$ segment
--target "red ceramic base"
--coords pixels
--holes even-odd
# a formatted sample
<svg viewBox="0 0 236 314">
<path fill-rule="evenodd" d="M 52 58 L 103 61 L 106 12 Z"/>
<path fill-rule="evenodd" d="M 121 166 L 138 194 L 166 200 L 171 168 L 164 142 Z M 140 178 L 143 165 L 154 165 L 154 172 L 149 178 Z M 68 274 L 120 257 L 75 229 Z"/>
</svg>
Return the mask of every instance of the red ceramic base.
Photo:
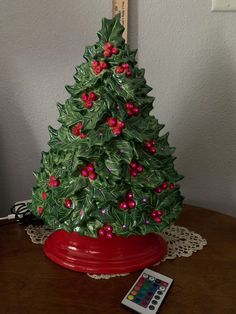
<svg viewBox="0 0 236 314">
<path fill-rule="evenodd" d="M 76 232 L 69 233 L 63 230 L 59 230 L 51 234 L 44 244 L 44 252 L 49 259 L 66 268 L 76 271 L 97 274 L 118 274 L 136 271 L 152 265 L 162 260 L 167 253 L 167 243 L 161 236 L 151 233 L 144 236 L 131 236 L 127 237 L 115 236 L 111 239 L 103 238 L 94 238 L 83 236 Z"/>
</svg>

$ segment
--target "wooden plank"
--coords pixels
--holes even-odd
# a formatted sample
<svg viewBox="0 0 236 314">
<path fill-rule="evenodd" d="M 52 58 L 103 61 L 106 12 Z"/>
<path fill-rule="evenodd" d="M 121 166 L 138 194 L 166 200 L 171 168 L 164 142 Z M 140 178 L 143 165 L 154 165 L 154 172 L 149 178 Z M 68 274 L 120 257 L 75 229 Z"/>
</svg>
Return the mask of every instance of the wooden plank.
<svg viewBox="0 0 236 314">
<path fill-rule="evenodd" d="M 127 44 L 128 38 L 128 0 L 113 0 L 112 5 L 112 15 L 113 17 L 120 12 L 121 14 L 121 23 L 125 28 L 123 35 L 124 38 Z"/>
</svg>

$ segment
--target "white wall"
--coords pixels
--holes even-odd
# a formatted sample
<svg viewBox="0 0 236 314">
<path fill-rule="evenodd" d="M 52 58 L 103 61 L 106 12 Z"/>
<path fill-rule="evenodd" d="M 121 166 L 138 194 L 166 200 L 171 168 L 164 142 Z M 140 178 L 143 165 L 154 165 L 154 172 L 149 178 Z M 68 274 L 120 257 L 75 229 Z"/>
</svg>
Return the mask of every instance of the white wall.
<svg viewBox="0 0 236 314">
<path fill-rule="evenodd" d="M 236 216 L 236 195 L 235 191 L 236 175 L 236 127 L 234 121 L 236 117 L 236 13 L 210 13 L 211 0 L 130 0 L 130 43 L 133 48 L 139 47 L 139 66 L 146 68 L 146 77 L 149 85 L 153 87 L 152 95 L 157 96 L 154 112 L 161 122 L 166 124 L 165 131 L 170 131 L 170 144 L 176 147 L 176 168 L 186 177 L 182 182 L 182 189 L 186 198 L 185 202 L 213 209 Z M 68 96 L 64 89 L 64 85 L 73 83 L 74 66 L 81 63 L 85 46 L 96 41 L 96 33 L 100 26 L 100 20 L 102 16 L 111 17 L 111 0 L 16 0 L 0 0 L 0 112 L 1 116 L 0 131 L 0 189 L 1 203 L 0 216 L 7 213 L 11 204 L 16 201 L 29 198 L 34 181 L 32 172 L 40 167 L 40 152 L 47 149 L 48 134 L 47 125 L 58 126 L 56 120 L 58 116 L 56 102 L 65 100 Z"/>
</svg>

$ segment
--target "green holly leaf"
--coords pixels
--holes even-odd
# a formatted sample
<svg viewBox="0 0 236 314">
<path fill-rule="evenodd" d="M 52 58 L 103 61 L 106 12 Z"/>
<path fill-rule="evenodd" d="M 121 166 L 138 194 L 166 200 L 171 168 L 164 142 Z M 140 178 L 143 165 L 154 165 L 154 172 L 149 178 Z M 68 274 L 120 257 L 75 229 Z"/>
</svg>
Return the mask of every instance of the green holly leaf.
<svg viewBox="0 0 236 314">
<path fill-rule="evenodd" d="M 85 49 L 85 52 L 83 56 L 87 61 L 91 61 L 90 60 L 95 58 L 97 53 L 95 45 L 91 46 L 87 46 Z"/>
<path fill-rule="evenodd" d="M 87 110 L 86 114 L 83 117 L 84 124 L 83 124 L 85 132 L 87 130 L 93 130 L 96 126 L 100 122 L 102 121 L 105 115 L 107 115 L 107 109 L 106 102 L 102 101 L 95 101 L 93 107 L 91 108 L 93 109 Z"/>
<path fill-rule="evenodd" d="M 91 147 L 95 145 L 103 146 L 107 141 L 108 143 L 112 138 L 116 137 L 115 136 L 110 127 L 106 125 L 103 125 L 96 130 L 94 130 L 90 131 L 89 136 L 89 146 Z"/>
<path fill-rule="evenodd" d="M 114 141 L 111 150 L 113 151 L 113 155 L 114 153 L 118 155 L 122 161 L 129 163 L 132 161 L 133 157 L 133 149 L 131 145 L 128 141 L 118 139 Z"/>
<path fill-rule="evenodd" d="M 97 33 L 99 38 L 99 39 L 102 43 L 103 44 L 107 42 L 110 42 L 114 44 L 118 47 L 123 46 L 125 41 L 124 40 L 122 37 L 122 35 L 124 31 L 124 27 L 121 25 L 120 20 L 120 14 L 119 14 L 114 17 L 115 18 L 109 19 L 103 18 L 102 21 L 102 29 Z"/>
<path fill-rule="evenodd" d="M 106 159 L 105 160 L 105 164 L 108 170 L 112 175 L 119 176 L 120 174 L 121 169 L 120 164 L 120 158 L 116 155 L 111 155 Z"/>
</svg>

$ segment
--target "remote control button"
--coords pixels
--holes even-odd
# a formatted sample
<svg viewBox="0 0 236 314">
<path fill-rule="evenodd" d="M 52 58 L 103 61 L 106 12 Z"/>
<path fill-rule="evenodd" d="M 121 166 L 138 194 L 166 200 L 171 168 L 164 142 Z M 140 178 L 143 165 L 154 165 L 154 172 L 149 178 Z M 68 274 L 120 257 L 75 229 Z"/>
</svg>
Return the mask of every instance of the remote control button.
<svg viewBox="0 0 236 314">
<path fill-rule="evenodd" d="M 151 281 L 154 281 L 156 279 L 153 277 L 149 277 L 150 282 Z"/>
<path fill-rule="evenodd" d="M 162 295 L 164 293 L 162 291 L 158 291 L 157 293 L 158 295 Z"/>
<path fill-rule="evenodd" d="M 134 290 L 130 293 L 135 296 L 137 293 L 138 292 Z"/>
<path fill-rule="evenodd" d="M 160 298 L 160 296 L 159 295 L 155 295 L 154 299 L 155 298 L 157 300 L 161 299 Z"/>
<path fill-rule="evenodd" d="M 156 305 L 158 302 L 155 300 L 153 300 L 152 303 L 154 305 Z"/>
<path fill-rule="evenodd" d="M 160 291 L 165 291 L 166 289 L 166 288 L 162 286 L 158 289 L 160 289 Z"/>
<path fill-rule="evenodd" d="M 156 308 L 152 305 L 150 305 L 149 308 L 150 310 L 154 310 Z"/>
<path fill-rule="evenodd" d="M 135 298 L 134 297 L 133 295 L 130 295 L 126 298 L 129 298 L 127 299 L 131 301 Z"/>
<path fill-rule="evenodd" d="M 143 275 L 143 278 L 148 278 L 148 276 L 145 272 Z"/>
</svg>

